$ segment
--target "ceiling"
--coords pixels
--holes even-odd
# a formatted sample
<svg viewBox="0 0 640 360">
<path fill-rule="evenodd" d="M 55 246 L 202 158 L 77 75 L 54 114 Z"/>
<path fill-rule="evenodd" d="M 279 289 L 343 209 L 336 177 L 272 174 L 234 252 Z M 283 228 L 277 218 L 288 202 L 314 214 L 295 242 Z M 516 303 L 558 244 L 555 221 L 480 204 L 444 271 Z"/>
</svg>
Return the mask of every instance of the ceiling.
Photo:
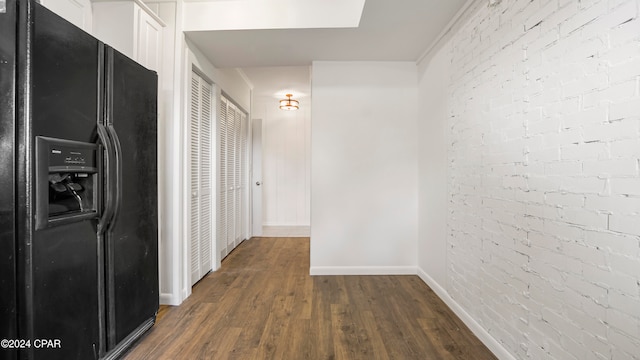
<svg viewBox="0 0 640 360">
<path fill-rule="evenodd" d="M 318 28 L 186 31 L 187 37 L 209 58 L 213 65 L 219 68 L 241 68 L 254 85 L 254 94 L 261 93 L 270 94 L 288 87 L 287 83 L 292 84 L 291 90 L 296 91 L 295 86 L 302 85 L 309 88 L 309 67 L 313 61 L 319 60 L 330 61 L 416 61 L 435 40 L 459 10 L 463 7 L 467 0 L 366 0 L 358 28 Z M 303 67 L 306 71 L 292 71 L 292 67 Z"/>
</svg>

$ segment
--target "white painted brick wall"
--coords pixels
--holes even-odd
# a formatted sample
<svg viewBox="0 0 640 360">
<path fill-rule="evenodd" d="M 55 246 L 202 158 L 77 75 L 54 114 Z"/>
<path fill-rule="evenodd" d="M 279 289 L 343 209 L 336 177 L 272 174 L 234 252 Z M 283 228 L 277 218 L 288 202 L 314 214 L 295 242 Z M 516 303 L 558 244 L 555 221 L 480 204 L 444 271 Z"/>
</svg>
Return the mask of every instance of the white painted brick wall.
<svg viewBox="0 0 640 360">
<path fill-rule="evenodd" d="M 452 39 L 448 129 L 449 133 L 448 285 L 451 296 L 517 359 L 640 359 L 640 0 L 504 0 L 495 6 L 487 6 L 487 1 L 477 1 L 472 14 L 456 28 Z"/>
</svg>

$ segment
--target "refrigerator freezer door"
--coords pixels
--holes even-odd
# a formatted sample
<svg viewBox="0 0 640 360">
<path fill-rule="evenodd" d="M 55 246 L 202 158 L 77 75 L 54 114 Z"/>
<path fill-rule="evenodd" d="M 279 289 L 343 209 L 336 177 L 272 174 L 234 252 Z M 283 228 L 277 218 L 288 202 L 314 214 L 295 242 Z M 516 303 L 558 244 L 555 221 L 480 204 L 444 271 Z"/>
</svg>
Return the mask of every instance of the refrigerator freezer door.
<svg viewBox="0 0 640 360">
<path fill-rule="evenodd" d="M 96 129 L 97 117 L 101 116 L 102 111 L 100 102 L 101 90 L 98 83 L 99 69 L 98 57 L 100 45 L 95 38 L 43 7 L 37 4 L 35 15 L 35 31 L 33 57 L 33 95 L 38 104 L 34 104 L 33 120 L 35 136 L 43 136 L 89 143 L 95 143 L 97 139 Z"/>
<path fill-rule="evenodd" d="M 106 236 L 107 258 L 107 303 L 108 315 L 107 322 L 110 350 L 121 342 L 133 341 L 131 335 L 139 332 L 141 327 L 148 327 L 153 324 L 159 304 L 158 259 L 157 168 L 157 75 L 112 49 L 108 47 L 105 52 L 107 111 L 105 121 L 111 137 L 116 145 L 116 183 L 118 196 L 115 214 Z"/>
<path fill-rule="evenodd" d="M 21 311 L 28 318 L 22 339 L 60 339 L 60 347 L 32 349 L 34 359 L 97 359 L 100 345 L 99 278 L 100 249 L 96 233 L 97 218 L 92 219 L 83 219 L 34 231 L 30 242 L 24 244 L 26 257 L 26 276 L 32 280 L 32 286 L 23 290 L 27 294 L 25 304 Z M 100 71 L 98 57 L 102 45 L 92 37 L 40 5 L 35 3 L 32 63 L 32 118 L 23 120 L 31 123 L 32 138 L 30 147 L 34 145 L 36 137 L 41 136 L 90 143 L 96 143 L 96 125 L 101 116 L 99 76 Z M 34 148 L 27 158 L 27 166 L 35 173 Z M 48 187 L 47 179 L 34 177 L 34 182 L 43 181 L 34 187 Z M 38 196 L 32 187 L 29 198 Z"/>
<path fill-rule="evenodd" d="M 15 2 L 11 1 L 7 4 L 0 0 L 0 45 L 0 170 L 0 215 L 0 290 L 0 331 L 0 339 L 17 339 L 16 296 L 15 220 L 15 172 L 14 165 L 16 148 L 15 143 L 16 95 L 15 91 L 16 11 Z M 16 358 L 15 350 L 5 349 L 0 349 L 0 360 L 12 360 Z"/>
</svg>

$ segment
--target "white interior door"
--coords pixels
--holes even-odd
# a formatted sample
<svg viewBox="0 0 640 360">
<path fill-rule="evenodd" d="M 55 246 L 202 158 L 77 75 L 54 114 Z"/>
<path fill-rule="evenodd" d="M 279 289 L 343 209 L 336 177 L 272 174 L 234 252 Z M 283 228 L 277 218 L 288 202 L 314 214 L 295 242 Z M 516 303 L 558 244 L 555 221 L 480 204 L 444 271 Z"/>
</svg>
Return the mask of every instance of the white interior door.
<svg viewBox="0 0 640 360">
<path fill-rule="evenodd" d="M 213 185 L 212 176 L 212 96 L 212 87 L 196 73 L 192 73 L 190 112 L 190 227 L 191 283 L 193 285 L 212 269 L 212 228 L 213 224 L 212 201 L 212 189 Z"/>
<path fill-rule="evenodd" d="M 235 194 L 236 196 L 236 179 L 237 175 L 236 171 L 237 145 L 237 112 L 233 107 L 229 106 L 227 113 L 228 118 L 227 129 L 228 148 L 227 167 L 227 178 L 228 184 L 226 196 L 227 196 L 227 242 L 228 252 L 235 248 L 236 232 L 236 208 L 237 204 Z"/>
<path fill-rule="evenodd" d="M 262 236 L 262 227 L 263 223 L 262 216 L 262 119 L 254 119 L 252 122 L 252 179 L 251 183 L 252 191 L 252 236 Z"/>
<path fill-rule="evenodd" d="M 213 116 L 212 109 L 213 95 L 212 86 L 201 79 L 201 94 L 200 139 L 200 169 L 200 222 L 201 226 L 200 237 L 200 260 L 201 278 L 213 268 L 212 257 L 212 244 L 214 239 L 212 228 L 214 223 L 213 202 L 213 188 L 215 184 L 213 181 L 213 151 L 212 147 L 213 135 L 213 128 L 212 124 Z"/>
<path fill-rule="evenodd" d="M 221 246 L 220 251 L 221 259 L 228 254 L 228 221 L 227 217 L 229 184 L 229 179 L 227 161 L 229 156 L 228 135 L 229 122 L 228 109 L 226 99 L 221 98 L 220 105 L 219 134 L 218 138 L 219 144 L 219 174 L 218 181 L 220 182 L 218 198 L 218 208 L 217 212 L 218 220 L 218 225 L 217 227 L 219 243 Z"/>
<path fill-rule="evenodd" d="M 200 185 L 199 179 L 200 173 L 200 144 L 199 140 L 200 124 L 200 96 L 199 75 L 192 73 L 191 91 L 190 96 L 191 100 L 190 105 L 190 201 L 190 248 L 191 270 L 191 285 L 195 284 L 200 278 L 200 215 L 199 197 Z"/>
<path fill-rule="evenodd" d="M 220 153 L 219 163 L 220 167 L 220 185 L 218 219 L 218 236 L 225 248 L 221 250 L 221 258 L 225 256 L 248 236 L 248 193 L 247 162 L 248 130 L 247 115 L 222 95 L 220 103 L 220 131 L 219 135 Z"/>
</svg>

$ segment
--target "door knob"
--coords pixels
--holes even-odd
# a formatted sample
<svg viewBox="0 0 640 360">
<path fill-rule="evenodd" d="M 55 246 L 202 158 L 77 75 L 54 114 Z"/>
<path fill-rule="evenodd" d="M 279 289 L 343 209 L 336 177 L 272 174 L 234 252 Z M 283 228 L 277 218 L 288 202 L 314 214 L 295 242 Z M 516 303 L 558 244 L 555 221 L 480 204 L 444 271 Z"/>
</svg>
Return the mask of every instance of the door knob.
<svg viewBox="0 0 640 360">
<path fill-rule="evenodd" d="M 261 184 L 260 180 L 259 182 L 258 180 L 256 183 L 257 186 L 260 186 Z"/>
</svg>

